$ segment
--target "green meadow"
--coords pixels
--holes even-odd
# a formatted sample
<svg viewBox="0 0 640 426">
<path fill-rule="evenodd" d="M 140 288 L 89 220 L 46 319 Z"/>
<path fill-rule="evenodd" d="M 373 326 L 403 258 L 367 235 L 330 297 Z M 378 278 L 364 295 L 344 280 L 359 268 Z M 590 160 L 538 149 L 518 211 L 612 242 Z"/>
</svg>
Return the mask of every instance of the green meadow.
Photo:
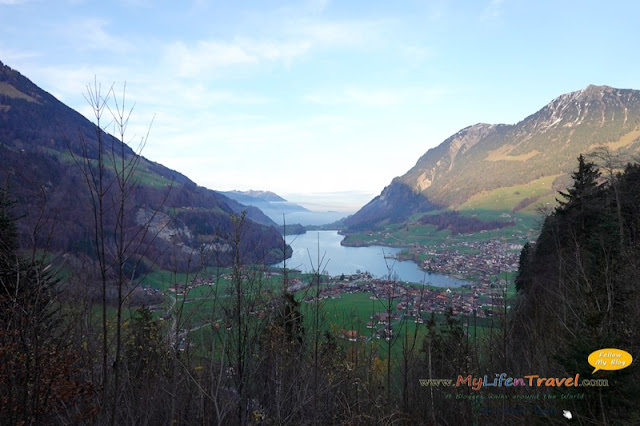
<svg viewBox="0 0 640 426">
<path fill-rule="evenodd" d="M 555 194 L 552 185 L 558 175 L 540 178 L 528 183 L 524 184 L 498 188 L 490 191 L 483 191 L 474 195 L 467 201 L 455 209 L 461 211 L 470 210 L 485 210 L 512 211 L 520 204 L 523 199 L 529 199 L 534 200 L 550 194 Z M 535 200 L 532 204 L 532 209 L 541 202 Z"/>
</svg>

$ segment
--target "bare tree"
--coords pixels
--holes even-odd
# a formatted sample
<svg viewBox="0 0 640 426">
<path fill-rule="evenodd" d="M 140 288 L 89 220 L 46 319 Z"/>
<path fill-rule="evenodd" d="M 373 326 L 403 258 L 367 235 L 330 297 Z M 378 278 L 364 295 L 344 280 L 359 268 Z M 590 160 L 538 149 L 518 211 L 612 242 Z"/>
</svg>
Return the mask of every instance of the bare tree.
<svg viewBox="0 0 640 426">
<path fill-rule="evenodd" d="M 88 192 L 87 202 L 93 219 L 93 237 L 94 253 L 97 260 L 100 287 L 102 340 L 100 389 L 101 393 L 101 418 L 111 424 L 117 423 L 117 412 L 122 389 L 123 315 L 126 300 L 137 285 L 133 279 L 140 264 L 155 236 L 151 235 L 150 226 L 155 217 L 155 210 L 143 224 L 135 224 L 135 190 L 139 184 L 141 153 L 147 142 L 151 125 L 134 150 L 128 148 L 127 129 L 133 108 L 126 105 L 126 84 L 118 98 L 113 84 L 105 92 L 96 79 L 93 84 L 87 86 L 84 96 L 92 111 L 95 121 L 95 133 L 92 140 L 81 134 L 79 142 L 80 152 L 75 151 L 70 142 L 69 149 L 76 164 L 81 168 Z M 109 306 L 112 299 L 115 305 L 115 323 L 113 333 L 109 328 Z"/>
</svg>

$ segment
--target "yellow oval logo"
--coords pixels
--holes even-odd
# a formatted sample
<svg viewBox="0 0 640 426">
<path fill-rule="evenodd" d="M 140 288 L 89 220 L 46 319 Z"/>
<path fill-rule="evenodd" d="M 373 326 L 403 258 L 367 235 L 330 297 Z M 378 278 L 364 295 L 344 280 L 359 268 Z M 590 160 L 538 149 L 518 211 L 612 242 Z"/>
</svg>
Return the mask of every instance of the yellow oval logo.
<svg viewBox="0 0 640 426">
<path fill-rule="evenodd" d="M 588 356 L 588 363 L 595 368 L 592 374 L 599 370 L 617 370 L 625 368 L 632 364 L 633 359 L 630 353 L 626 352 L 626 351 L 614 348 L 607 348 L 603 349 L 600 349 L 593 352 Z"/>
</svg>

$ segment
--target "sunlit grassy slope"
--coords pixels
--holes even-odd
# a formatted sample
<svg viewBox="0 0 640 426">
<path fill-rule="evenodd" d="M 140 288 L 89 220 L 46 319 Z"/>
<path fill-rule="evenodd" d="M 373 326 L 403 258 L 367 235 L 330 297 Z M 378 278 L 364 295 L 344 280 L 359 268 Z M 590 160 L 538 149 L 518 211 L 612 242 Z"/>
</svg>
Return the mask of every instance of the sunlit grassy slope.
<svg viewBox="0 0 640 426">
<path fill-rule="evenodd" d="M 461 211 L 477 209 L 488 210 L 499 210 L 503 211 L 516 209 L 521 204 L 524 199 L 529 199 L 532 201 L 525 205 L 523 210 L 530 212 L 535 206 L 539 205 L 543 198 L 550 195 L 556 195 L 552 187 L 553 181 L 560 175 L 554 175 L 537 179 L 525 184 L 509 186 L 495 189 L 490 191 L 483 191 L 474 195 L 466 202 L 456 208 Z"/>
</svg>

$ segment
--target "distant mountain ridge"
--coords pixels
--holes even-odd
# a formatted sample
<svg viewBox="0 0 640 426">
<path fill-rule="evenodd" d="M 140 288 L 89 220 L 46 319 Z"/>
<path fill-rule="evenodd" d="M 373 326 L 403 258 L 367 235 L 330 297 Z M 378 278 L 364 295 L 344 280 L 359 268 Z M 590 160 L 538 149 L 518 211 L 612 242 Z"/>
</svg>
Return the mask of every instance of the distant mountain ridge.
<svg viewBox="0 0 640 426">
<path fill-rule="evenodd" d="M 77 161 L 87 158 L 92 163 L 98 156 L 97 134 L 95 125 L 17 72 L 0 61 L 0 184 L 9 187 L 19 210 L 25 217 L 20 223 L 23 238 L 28 238 L 36 220 L 44 220 L 47 228 L 55 230 L 47 238 L 47 248 L 61 252 L 86 253 L 90 250 L 92 216 L 89 206 L 82 200 L 88 200 L 87 184 Z M 127 218 L 126 226 L 132 232 L 146 220 L 152 220 L 152 228 L 159 231 L 150 243 L 149 250 L 139 254 L 165 268 L 184 270 L 193 265 L 205 264 L 210 261 L 224 264 L 229 262 L 229 240 L 233 226 L 232 215 L 247 211 L 245 262 L 273 262 L 281 260 L 283 240 L 275 224 L 257 208 L 247 207 L 219 193 L 199 186 L 180 173 L 142 157 L 136 173 L 137 184 L 131 196 L 131 213 Z M 204 259 L 202 247 L 208 247 L 215 252 L 210 259 Z M 136 154 L 127 146 L 123 146 L 125 158 L 130 159 Z M 114 141 L 110 135 L 100 133 L 105 140 Z M 36 212 L 44 212 L 44 218 L 38 219 Z M 107 170 L 108 179 L 112 179 L 114 175 Z"/>
<path fill-rule="evenodd" d="M 274 193 L 269 191 L 253 190 L 243 191 L 234 190 L 230 191 L 222 191 L 223 194 L 237 201 L 242 202 L 250 203 L 251 202 L 286 202 L 287 200 L 278 195 Z"/>
<path fill-rule="evenodd" d="M 324 212 L 312 211 L 298 204 L 288 201 L 282 197 L 270 191 L 261 191 L 252 190 L 248 191 L 227 191 L 221 193 L 227 196 L 242 203 L 258 208 L 276 224 L 280 230 L 284 229 L 282 225 L 286 225 L 286 233 L 301 233 L 308 226 L 326 225 L 344 217 L 343 213 L 326 211 Z"/>
<path fill-rule="evenodd" d="M 640 147 L 640 91 L 591 85 L 582 90 L 561 95 L 543 108 L 514 125 L 481 123 L 462 129 L 437 146 L 427 151 L 408 172 L 397 178 L 366 206 L 345 221 L 347 229 L 361 229 L 373 226 L 382 221 L 402 221 L 413 214 L 439 208 L 466 209 L 481 206 L 492 208 L 492 203 L 511 209 L 524 209 L 564 188 L 580 154 L 588 154 L 599 148 L 606 148 L 615 153 L 625 151 L 637 154 Z M 511 189 L 512 195 L 508 201 L 497 200 L 498 190 Z"/>
</svg>

